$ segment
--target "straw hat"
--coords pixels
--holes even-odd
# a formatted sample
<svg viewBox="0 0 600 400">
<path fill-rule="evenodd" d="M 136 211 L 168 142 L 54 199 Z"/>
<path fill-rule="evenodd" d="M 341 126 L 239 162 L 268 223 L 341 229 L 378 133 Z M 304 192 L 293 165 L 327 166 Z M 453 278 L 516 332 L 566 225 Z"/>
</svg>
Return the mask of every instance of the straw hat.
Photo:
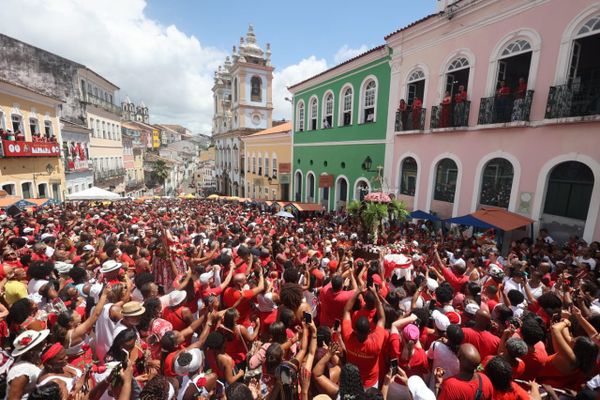
<svg viewBox="0 0 600 400">
<path fill-rule="evenodd" d="M 133 317 L 142 315 L 145 311 L 145 307 L 139 302 L 135 301 L 131 301 L 129 302 L 124 304 L 122 308 L 122 316 L 125 317 Z"/>
</svg>

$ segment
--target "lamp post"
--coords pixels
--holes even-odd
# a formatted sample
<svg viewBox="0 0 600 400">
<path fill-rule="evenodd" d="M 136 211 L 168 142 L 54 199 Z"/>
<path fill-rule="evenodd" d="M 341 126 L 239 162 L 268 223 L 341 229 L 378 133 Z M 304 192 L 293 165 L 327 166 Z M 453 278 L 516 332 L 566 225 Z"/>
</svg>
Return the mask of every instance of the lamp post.
<svg viewBox="0 0 600 400">
<path fill-rule="evenodd" d="M 36 178 L 39 176 L 49 176 L 54 172 L 54 168 L 49 162 L 46 166 L 46 173 L 33 173 L 33 178 L 34 190 L 37 190 L 37 182 Z M 39 197 L 39 192 L 38 195 Z"/>
<path fill-rule="evenodd" d="M 379 165 L 375 169 L 371 169 L 372 165 L 372 159 L 368 155 L 363 162 L 361 166 L 362 170 L 366 172 L 374 173 L 378 173 L 375 179 L 380 183 L 380 190 L 383 191 L 383 178 L 382 176 L 383 166 Z"/>
</svg>

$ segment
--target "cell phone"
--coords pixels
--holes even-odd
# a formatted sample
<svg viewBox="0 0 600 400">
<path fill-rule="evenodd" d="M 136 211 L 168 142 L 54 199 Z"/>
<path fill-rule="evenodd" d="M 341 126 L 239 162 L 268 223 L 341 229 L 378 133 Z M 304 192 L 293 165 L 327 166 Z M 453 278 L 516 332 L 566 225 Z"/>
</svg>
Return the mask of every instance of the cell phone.
<svg viewBox="0 0 600 400">
<path fill-rule="evenodd" d="M 307 325 L 312 323 L 312 315 L 310 313 L 306 312 L 304 312 L 303 315 L 304 315 L 304 319 Z"/>
<path fill-rule="evenodd" d="M 398 372 L 398 359 L 396 358 L 390 360 L 390 371 L 392 376 L 396 375 Z"/>
<path fill-rule="evenodd" d="M 215 397 L 218 398 L 222 398 L 224 394 L 224 384 L 218 380 L 216 381 L 215 392 Z"/>
<path fill-rule="evenodd" d="M 334 331 L 337 331 L 339 328 L 341 324 L 341 321 L 339 319 L 335 319 L 333 330 L 334 328 Z"/>
</svg>

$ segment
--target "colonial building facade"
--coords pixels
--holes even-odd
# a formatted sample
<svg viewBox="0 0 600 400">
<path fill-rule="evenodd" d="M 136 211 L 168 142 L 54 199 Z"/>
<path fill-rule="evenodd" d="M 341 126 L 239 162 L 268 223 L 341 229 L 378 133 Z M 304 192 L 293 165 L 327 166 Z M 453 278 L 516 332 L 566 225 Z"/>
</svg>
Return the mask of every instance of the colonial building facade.
<svg viewBox="0 0 600 400">
<path fill-rule="evenodd" d="M 240 38 L 239 50 L 234 46 L 231 58 L 227 57 L 223 66 L 216 70 L 213 89 L 214 107 L 213 128 L 212 133 L 216 148 L 216 172 L 217 190 L 222 193 L 244 196 L 244 150 L 241 138 L 258 131 L 272 127 L 272 88 L 273 68 L 270 61 L 270 45 L 266 44 L 266 53 L 257 43 L 252 25 L 250 26 L 245 38 Z"/>
<path fill-rule="evenodd" d="M 292 156 L 293 186 L 292 196 L 294 201 L 319 203 L 329 210 L 343 210 L 349 201 L 362 198 L 373 189 L 387 190 L 386 182 L 382 179 L 387 126 L 390 67 L 388 49 L 384 46 L 379 46 L 318 75 L 288 88 L 293 93 L 294 117 L 293 151 Z"/>
<path fill-rule="evenodd" d="M 439 12 L 387 36 L 386 43 L 392 51 L 384 181 L 390 182 L 390 191 L 395 193 L 413 209 L 432 211 L 445 218 L 463 215 L 485 206 L 501 207 L 528 216 L 537 221 L 535 229 L 548 228 L 555 239 L 564 239 L 574 233 L 588 241 L 600 239 L 600 150 L 598 138 L 600 127 L 600 106 L 597 95 L 600 89 L 600 3 L 585 0 L 511 1 L 484 0 L 475 2 L 453 1 L 438 2 L 441 6 Z"/>
</svg>

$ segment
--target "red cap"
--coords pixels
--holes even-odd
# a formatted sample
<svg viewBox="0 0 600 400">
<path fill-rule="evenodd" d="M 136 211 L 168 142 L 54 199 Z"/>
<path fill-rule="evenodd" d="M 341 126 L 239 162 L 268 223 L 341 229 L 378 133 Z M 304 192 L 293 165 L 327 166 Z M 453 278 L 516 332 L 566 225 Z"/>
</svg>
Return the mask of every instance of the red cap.
<svg viewBox="0 0 600 400">
<path fill-rule="evenodd" d="M 338 261 L 336 260 L 331 260 L 328 265 L 329 269 L 332 271 L 336 271 L 338 266 Z"/>
<path fill-rule="evenodd" d="M 460 325 L 462 320 L 461 319 L 460 315 L 456 312 L 455 311 L 451 311 L 444 314 L 448 317 L 449 321 L 450 319 L 451 324 L 456 324 Z"/>
</svg>

